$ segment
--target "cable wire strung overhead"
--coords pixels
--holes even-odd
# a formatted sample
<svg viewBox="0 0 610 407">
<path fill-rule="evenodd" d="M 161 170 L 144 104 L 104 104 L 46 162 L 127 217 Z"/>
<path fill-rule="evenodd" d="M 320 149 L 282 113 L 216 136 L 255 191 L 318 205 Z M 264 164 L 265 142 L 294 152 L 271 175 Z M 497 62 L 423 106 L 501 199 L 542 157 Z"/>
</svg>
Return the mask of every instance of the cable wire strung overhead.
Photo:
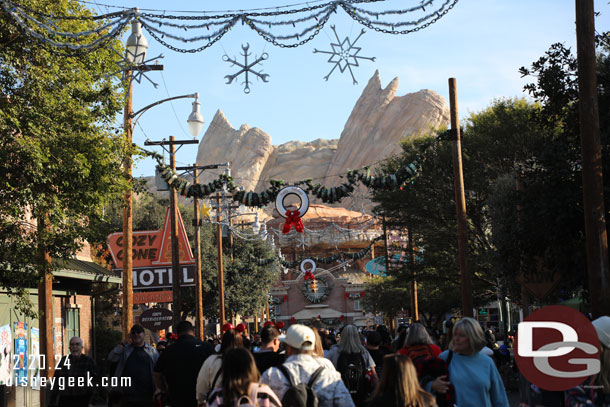
<svg viewBox="0 0 610 407">
<path fill-rule="evenodd" d="M 238 24 L 249 27 L 265 40 L 279 47 L 288 48 L 298 47 L 312 40 L 340 8 L 352 19 L 369 28 L 383 33 L 396 34 L 406 34 L 426 28 L 444 16 L 457 4 L 458 0 L 425 0 L 414 6 L 402 9 L 382 9 L 388 0 L 336 0 L 304 7 L 300 4 L 288 6 L 277 6 L 274 11 L 248 10 L 218 14 L 203 11 L 181 12 L 175 15 L 166 13 L 140 12 L 133 8 L 101 15 L 69 16 L 46 14 L 32 9 L 16 1 L 0 0 L 3 9 L 21 29 L 23 33 L 53 47 L 61 49 L 65 54 L 73 56 L 101 48 L 112 39 L 122 34 L 125 27 L 130 20 L 137 18 L 145 30 L 159 43 L 171 50 L 184 53 L 200 52 L 210 47 Z M 90 20 L 92 28 L 86 31 L 72 32 L 65 27 L 68 20 Z M 178 44 L 199 44 L 196 46 L 186 47 Z"/>
</svg>

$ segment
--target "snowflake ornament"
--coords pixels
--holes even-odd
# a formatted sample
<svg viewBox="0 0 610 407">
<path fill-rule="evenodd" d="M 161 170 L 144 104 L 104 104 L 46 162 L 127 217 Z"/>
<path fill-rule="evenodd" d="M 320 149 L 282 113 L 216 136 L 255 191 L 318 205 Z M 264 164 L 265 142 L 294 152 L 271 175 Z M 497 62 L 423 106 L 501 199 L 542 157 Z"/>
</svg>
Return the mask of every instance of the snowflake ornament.
<svg viewBox="0 0 610 407">
<path fill-rule="evenodd" d="M 351 66 L 357 67 L 359 66 L 358 59 L 366 59 L 374 62 L 376 58 L 374 57 L 366 57 L 358 55 L 362 47 L 355 47 L 356 43 L 365 32 L 364 28 L 352 43 L 348 36 L 341 42 L 333 25 L 330 26 L 333 31 L 337 40 L 337 43 L 330 43 L 333 51 L 322 51 L 314 49 L 313 53 L 322 53 L 329 54 L 330 56 L 327 62 L 335 64 L 325 78 L 326 81 L 338 66 L 342 74 L 348 68 L 352 78 L 354 86 L 359 83 L 355 79 Z"/>
<path fill-rule="evenodd" d="M 249 72 L 255 75 L 264 82 L 268 82 L 269 74 L 263 74 L 262 71 L 258 72 L 253 70 L 251 68 L 269 58 L 268 55 L 265 51 L 260 57 L 255 57 L 255 61 L 248 63 L 248 56 L 253 55 L 248 52 L 249 46 L 248 42 L 246 45 L 242 45 L 243 54 L 241 54 L 245 59 L 243 64 L 237 61 L 235 57 L 231 58 L 225 54 L 222 58 L 225 62 L 229 62 L 233 66 L 237 66 L 241 68 L 239 71 L 232 75 L 226 75 L 225 77 L 227 80 L 226 84 L 231 84 L 234 79 L 235 79 L 243 73 L 245 74 L 245 81 L 241 84 L 245 84 L 244 91 L 246 94 L 250 93 L 250 89 Z"/>
</svg>

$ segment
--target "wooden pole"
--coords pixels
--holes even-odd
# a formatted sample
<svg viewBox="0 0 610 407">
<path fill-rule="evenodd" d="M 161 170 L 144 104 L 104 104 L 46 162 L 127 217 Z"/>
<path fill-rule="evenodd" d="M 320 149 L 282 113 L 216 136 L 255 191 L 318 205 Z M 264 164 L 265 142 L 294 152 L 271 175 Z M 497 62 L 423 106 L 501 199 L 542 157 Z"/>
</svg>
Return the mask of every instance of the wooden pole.
<svg viewBox="0 0 610 407">
<path fill-rule="evenodd" d="M 172 277 L 173 305 L 173 326 L 175 330 L 177 324 L 181 319 L 182 304 L 181 295 L 181 280 L 179 241 L 177 226 L 178 223 L 177 192 L 176 188 L 170 186 L 170 209 L 171 243 Z M 176 172 L 175 147 L 173 143 L 175 140 L 175 136 L 170 136 L 169 152 L 170 156 L 170 165 L 173 171 Z"/>
<path fill-rule="evenodd" d="M 127 94 L 127 98 L 124 110 L 124 128 L 126 136 L 126 146 L 127 152 L 125 155 L 123 164 L 125 177 L 128 184 L 128 188 L 124 195 L 123 206 L 123 245 L 122 249 L 123 271 L 123 296 L 122 325 L 123 337 L 128 339 L 129 331 L 133 322 L 133 274 L 132 233 L 132 198 L 133 200 L 132 159 L 131 153 L 132 145 L 132 99 L 133 81 L 129 80 Z M 132 72 L 126 70 L 126 77 L 131 78 Z"/>
<path fill-rule="evenodd" d="M 228 235 L 229 241 L 230 255 L 231 261 L 233 264 L 234 258 L 234 244 L 232 232 L 231 228 L 232 226 L 232 218 L 231 213 L 232 209 L 230 206 L 232 205 L 229 205 L 227 220 L 228 220 Z"/>
<path fill-rule="evenodd" d="M 521 303 L 523 318 L 526 318 L 529 314 L 529 295 L 525 285 L 523 281 L 523 262 L 522 253 L 519 253 L 520 260 L 519 263 L 519 273 L 521 280 L 520 284 L 521 292 Z M 516 183 L 516 190 L 518 194 L 522 191 L 522 178 L 523 174 L 517 174 Z M 516 208 L 517 212 L 517 222 L 520 223 L 520 218 L 521 206 L 518 204 Z"/>
<path fill-rule="evenodd" d="M 193 200 L 194 210 L 195 239 L 196 257 L 196 265 L 195 284 L 196 288 L 195 292 L 196 308 L 196 332 L 198 337 L 203 341 L 205 334 L 205 329 L 203 316 L 202 293 L 202 278 L 201 255 L 201 239 L 200 232 L 201 222 L 199 208 L 199 199 L 195 196 Z M 194 183 L 198 185 L 198 177 L 199 173 L 196 162 L 194 165 Z"/>
<path fill-rule="evenodd" d="M 467 267 L 466 257 L 466 253 L 468 249 L 466 213 L 466 207 L 464 187 L 461 146 L 461 136 L 459 126 L 456 83 L 456 78 L 449 78 L 450 111 L 452 147 L 455 197 L 457 214 L 458 232 L 458 253 L 461 281 L 462 313 L 463 316 L 473 317 L 473 305 L 470 270 Z"/>
<path fill-rule="evenodd" d="M 385 212 L 384 212 L 382 220 L 383 229 L 384 237 L 385 259 L 385 263 L 386 275 L 389 275 L 389 257 L 388 240 L 388 236 L 386 223 L 386 219 Z"/>
<path fill-rule="evenodd" d="M 53 378 L 55 362 L 53 344 L 53 302 L 52 287 L 51 256 L 42 243 L 39 243 L 39 253 L 41 269 L 41 280 L 38 286 L 38 296 L 40 335 L 40 353 L 43 357 L 45 362 L 45 368 L 41 369 L 40 377 Z M 42 216 L 37 219 L 39 236 L 45 234 L 50 230 L 49 215 L 46 211 Z M 40 405 L 45 407 L 47 392 L 40 390 Z M 39 238 L 39 242 L 44 240 Z"/>
<path fill-rule="evenodd" d="M 411 227 L 408 227 L 408 236 L 409 254 L 409 258 L 411 266 L 412 277 L 411 286 L 411 308 L 412 314 L 415 320 L 418 320 L 419 313 L 418 312 L 418 299 L 417 284 L 415 268 L 416 258 L 414 247 L 413 237 Z"/>
<path fill-rule="evenodd" d="M 220 223 L 221 215 L 221 196 L 219 192 L 215 198 L 217 202 L 217 242 L 218 264 L 218 280 L 219 302 L 219 317 L 221 328 L 225 323 L 225 316 L 224 293 L 223 259 L 222 242 L 222 229 Z"/>
<path fill-rule="evenodd" d="M 608 246 L 604 202 L 599 120 L 599 112 L 597 96 L 594 9 L 594 0 L 576 0 L 576 25 L 579 94 L 579 116 L 582 163 L 583 194 L 589 294 L 593 316 L 597 317 L 610 314 L 610 271 L 608 257 Z"/>
</svg>

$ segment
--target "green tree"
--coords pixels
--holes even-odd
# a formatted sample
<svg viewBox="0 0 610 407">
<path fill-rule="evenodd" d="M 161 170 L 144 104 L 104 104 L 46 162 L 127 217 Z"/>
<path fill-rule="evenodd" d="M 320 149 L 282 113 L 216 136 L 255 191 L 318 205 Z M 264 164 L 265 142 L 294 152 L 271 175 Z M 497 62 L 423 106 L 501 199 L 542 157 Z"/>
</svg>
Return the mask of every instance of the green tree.
<svg viewBox="0 0 610 407">
<path fill-rule="evenodd" d="M 113 125 L 123 103 L 123 88 L 121 83 L 106 75 L 116 70 L 117 55 L 108 47 L 73 58 L 58 55 L 55 50 L 45 47 L 37 40 L 23 34 L 3 13 L 0 17 L 0 93 L 2 98 L 0 112 L 0 132 L 2 136 L 0 152 L 0 261 L 3 271 L 0 275 L 0 285 L 11 292 L 24 294 L 24 288 L 35 286 L 42 271 L 37 255 L 39 249 L 44 249 L 54 258 L 66 258 L 72 255 L 82 241 L 90 236 L 89 221 L 103 216 L 103 208 L 122 188 L 120 165 L 125 146 L 122 131 L 115 131 Z M 90 15 L 90 11 L 75 1 L 33 0 L 28 2 L 28 7 L 41 12 L 59 15 Z M 62 20 L 56 22 L 59 29 L 71 31 L 90 29 L 92 21 Z M 108 44 L 120 50 L 123 45 L 117 40 Z"/>
<path fill-rule="evenodd" d="M 460 278 L 457 254 L 457 227 L 453 180 L 453 170 L 451 144 L 443 130 L 433 134 L 425 135 L 404 141 L 402 155 L 388 162 L 382 170 L 389 173 L 415 160 L 421 164 L 419 176 L 399 190 L 374 194 L 374 199 L 378 204 L 375 212 L 386 215 L 389 229 L 406 231 L 411 228 L 416 246 L 425 250 L 421 259 L 413 264 L 409 262 L 390 270 L 390 275 L 408 284 L 415 275 L 420 286 L 419 292 L 421 312 L 428 312 L 432 315 L 439 315 L 454 308 L 460 308 Z M 468 263 L 473 277 L 473 292 L 475 303 L 481 305 L 506 293 L 507 285 L 502 279 L 503 273 L 498 269 L 497 252 L 492 237 L 489 201 L 494 192 L 494 186 L 497 180 L 506 174 L 516 174 L 516 165 L 527 160 L 540 146 L 540 130 L 533 123 L 532 115 L 539 108 L 522 100 L 503 99 L 494 101 L 490 107 L 464 120 L 463 138 L 462 142 L 465 192 L 468 220 Z"/>
<path fill-rule="evenodd" d="M 398 311 L 409 309 L 410 303 L 410 294 L 407 281 L 393 277 L 377 277 L 366 283 L 366 295 L 363 300 L 364 309 L 374 311 L 381 312 L 387 318 L 393 318 Z"/>
<path fill-rule="evenodd" d="M 492 214 L 494 221 L 494 239 L 506 268 L 509 261 L 515 270 L 519 264 L 526 271 L 542 266 L 550 272 L 558 274 L 561 279 L 557 289 L 545 300 L 552 301 L 569 298 L 575 292 L 581 292 L 587 297 L 586 259 L 584 226 L 580 139 L 579 135 L 577 63 L 570 50 L 561 44 L 553 44 L 548 51 L 528 68 L 522 67 L 520 73 L 535 80 L 524 87 L 539 104 L 540 108 L 534 112 L 532 120 L 537 127 L 541 129 L 542 145 L 532 157 L 519 166 L 521 191 L 517 193 L 512 185 L 515 181 L 508 178 L 497 184 Z M 610 85 L 610 58 L 607 45 L 599 43 L 597 64 L 598 100 L 599 104 L 604 185 L 606 211 L 610 202 L 610 158 L 608 141 L 610 118 L 610 96 L 608 92 Z M 599 38 L 608 38 L 606 33 Z"/>
</svg>

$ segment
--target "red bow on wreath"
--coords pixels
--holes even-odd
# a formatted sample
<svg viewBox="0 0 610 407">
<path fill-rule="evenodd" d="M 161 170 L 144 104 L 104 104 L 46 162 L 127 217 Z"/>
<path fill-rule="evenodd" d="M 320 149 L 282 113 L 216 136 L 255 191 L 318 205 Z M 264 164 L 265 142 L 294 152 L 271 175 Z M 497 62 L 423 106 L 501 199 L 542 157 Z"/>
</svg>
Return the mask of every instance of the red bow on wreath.
<svg viewBox="0 0 610 407">
<path fill-rule="evenodd" d="M 306 271 L 304 276 L 304 280 L 315 280 L 315 277 L 311 271 Z"/>
<path fill-rule="evenodd" d="M 297 210 L 293 211 L 287 210 L 286 213 L 286 220 L 282 232 L 283 234 L 287 234 L 291 229 L 293 225 L 295 229 L 298 233 L 303 233 L 304 227 L 300 217 L 300 212 Z"/>
</svg>

